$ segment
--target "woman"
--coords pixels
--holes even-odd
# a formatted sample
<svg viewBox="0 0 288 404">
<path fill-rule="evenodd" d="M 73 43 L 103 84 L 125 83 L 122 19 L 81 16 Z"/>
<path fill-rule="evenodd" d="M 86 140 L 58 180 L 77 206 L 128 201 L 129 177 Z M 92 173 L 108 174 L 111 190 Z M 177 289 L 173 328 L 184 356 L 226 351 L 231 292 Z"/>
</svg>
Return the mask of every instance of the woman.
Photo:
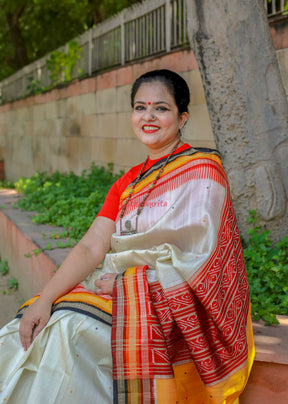
<svg viewBox="0 0 288 404">
<path fill-rule="evenodd" d="M 89 402 L 96 403 L 117 403 L 237 403 L 239 395 L 244 388 L 252 365 L 254 353 L 249 307 L 249 292 L 241 244 L 226 177 L 218 153 L 214 150 L 193 148 L 181 141 L 181 131 L 188 118 L 189 90 L 185 81 L 177 74 L 168 70 L 157 70 L 142 75 L 133 85 L 131 94 L 132 124 L 137 137 L 148 149 L 148 156 L 145 162 L 131 169 L 113 185 L 100 212 L 87 233 L 70 254 L 39 296 L 26 303 L 19 312 L 20 322 L 19 333 L 23 349 L 19 349 L 18 319 L 7 325 L 0 335 L 1 359 L 0 382 L 0 402 L 67 403 Z M 106 257 L 101 271 L 93 270 Z"/>
</svg>

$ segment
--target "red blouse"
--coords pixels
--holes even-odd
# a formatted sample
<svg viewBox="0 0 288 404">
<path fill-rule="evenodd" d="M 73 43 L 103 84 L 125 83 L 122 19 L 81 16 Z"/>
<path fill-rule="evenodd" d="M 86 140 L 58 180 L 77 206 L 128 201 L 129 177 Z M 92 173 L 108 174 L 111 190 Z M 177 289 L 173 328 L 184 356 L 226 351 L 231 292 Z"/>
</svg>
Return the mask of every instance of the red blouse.
<svg viewBox="0 0 288 404">
<path fill-rule="evenodd" d="M 117 180 L 112 186 L 108 192 L 102 207 L 100 211 L 97 216 L 103 216 L 115 221 L 116 220 L 119 209 L 120 196 L 131 182 L 137 177 L 143 165 L 143 161 L 142 163 L 138 165 L 133 167 L 126 173 Z M 147 170 L 154 164 L 161 159 L 166 156 L 160 158 L 155 160 L 148 159 L 145 167 L 145 171 Z M 186 143 L 178 148 L 174 153 L 182 151 L 187 149 L 191 147 L 190 145 Z"/>
</svg>

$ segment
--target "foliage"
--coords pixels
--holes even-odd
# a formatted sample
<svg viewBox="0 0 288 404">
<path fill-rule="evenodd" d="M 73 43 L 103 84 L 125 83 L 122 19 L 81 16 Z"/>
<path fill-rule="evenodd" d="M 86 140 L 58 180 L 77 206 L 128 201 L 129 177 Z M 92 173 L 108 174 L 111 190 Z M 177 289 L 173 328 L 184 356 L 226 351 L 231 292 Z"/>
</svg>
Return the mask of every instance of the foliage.
<svg viewBox="0 0 288 404">
<path fill-rule="evenodd" d="M 30 63 L 42 57 L 63 45 L 97 23 L 104 19 L 108 18 L 122 9 L 131 5 L 139 0 L 56 0 L 0 0 L 0 81 L 10 75 L 28 63 Z"/>
<path fill-rule="evenodd" d="M 5 180 L 1 181 L 0 179 L 0 190 L 1 188 L 5 188 L 13 189 L 15 188 L 15 184 L 11 181 L 7 181 Z"/>
<path fill-rule="evenodd" d="M 67 230 L 60 234 L 61 238 L 70 237 L 75 240 L 79 240 L 88 229 L 97 214 L 100 210 L 106 195 L 110 187 L 120 175 L 114 175 L 112 163 L 108 169 L 98 167 L 92 164 L 89 171 L 85 170 L 78 176 L 72 172 L 61 174 L 58 171 L 50 175 L 38 172 L 30 178 L 21 178 L 15 183 L 16 191 L 24 195 L 17 201 L 17 207 L 29 211 L 37 211 L 32 220 L 36 223 L 45 223 L 63 227 Z"/>
<path fill-rule="evenodd" d="M 26 90 L 26 94 L 29 95 L 33 95 L 38 94 L 43 91 L 41 84 L 39 80 L 34 80 L 33 76 L 28 78 L 29 83 L 27 86 Z"/>
<path fill-rule="evenodd" d="M 14 277 L 13 277 L 9 279 L 8 282 L 8 288 L 10 289 L 17 290 L 18 288 L 18 280 Z"/>
<path fill-rule="evenodd" d="M 51 53 L 50 58 L 46 60 L 47 68 L 50 72 L 50 78 L 55 86 L 56 85 L 62 82 L 68 81 L 72 81 L 72 70 L 75 65 L 76 61 L 80 58 L 80 53 L 82 50 L 78 45 L 77 41 L 73 40 L 68 43 L 67 54 L 64 50 L 63 52 L 58 50 Z M 81 74 L 80 70 L 78 73 Z"/>
<path fill-rule="evenodd" d="M 0 262 L 0 272 L 1 276 L 4 276 L 8 274 L 9 270 L 8 264 L 7 260 L 3 260 L 1 261 Z"/>
<path fill-rule="evenodd" d="M 288 315 L 288 237 L 286 236 L 274 246 L 269 236 L 270 232 L 257 226 L 257 219 L 255 211 L 250 211 L 248 222 L 252 224 L 252 228 L 249 231 L 249 240 L 243 242 L 244 254 L 247 270 L 250 288 L 251 297 L 252 313 L 255 320 L 263 319 L 268 324 L 277 323 L 276 314 L 281 315 Z"/>
</svg>

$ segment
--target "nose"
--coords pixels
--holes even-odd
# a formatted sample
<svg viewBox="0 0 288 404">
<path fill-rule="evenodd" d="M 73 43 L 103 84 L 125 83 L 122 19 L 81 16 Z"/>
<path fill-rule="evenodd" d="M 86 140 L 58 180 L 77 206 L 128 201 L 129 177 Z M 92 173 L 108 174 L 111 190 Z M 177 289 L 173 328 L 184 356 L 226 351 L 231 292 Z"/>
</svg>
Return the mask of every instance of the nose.
<svg viewBox="0 0 288 404">
<path fill-rule="evenodd" d="M 153 120 L 155 119 L 155 115 L 152 108 L 147 108 L 145 112 L 145 119 L 149 120 Z"/>
</svg>

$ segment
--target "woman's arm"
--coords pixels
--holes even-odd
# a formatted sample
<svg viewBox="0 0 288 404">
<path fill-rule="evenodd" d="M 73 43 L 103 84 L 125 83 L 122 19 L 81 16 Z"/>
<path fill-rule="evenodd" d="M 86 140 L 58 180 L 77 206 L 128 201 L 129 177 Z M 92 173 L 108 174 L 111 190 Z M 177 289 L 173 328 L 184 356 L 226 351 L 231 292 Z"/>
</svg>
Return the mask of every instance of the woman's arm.
<svg viewBox="0 0 288 404">
<path fill-rule="evenodd" d="M 39 298 L 26 310 L 20 322 L 20 326 L 19 330 L 21 342 L 26 351 L 30 345 L 32 341 L 46 325 L 50 317 L 52 304 L 58 298 L 71 290 L 88 276 L 103 260 L 107 252 L 109 252 L 111 244 L 111 237 L 115 230 L 115 222 L 105 217 L 97 217 L 92 224 L 88 231 L 67 257 L 55 275 L 49 281 L 41 293 Z"/>
</svg>

